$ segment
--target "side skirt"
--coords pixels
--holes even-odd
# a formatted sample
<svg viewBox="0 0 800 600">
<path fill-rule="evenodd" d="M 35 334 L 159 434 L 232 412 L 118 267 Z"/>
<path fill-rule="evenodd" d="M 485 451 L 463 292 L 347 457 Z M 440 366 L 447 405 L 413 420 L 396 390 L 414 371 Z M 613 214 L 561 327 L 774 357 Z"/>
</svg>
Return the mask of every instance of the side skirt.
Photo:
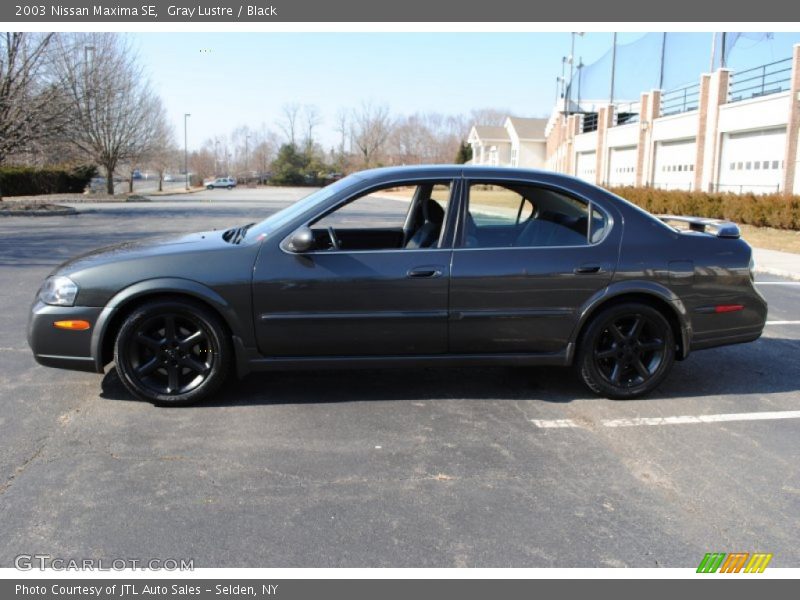
<svg viewBox="0 0 800 600">
<path fill-rule="evenodd" d="M 241 377 L 252 371 L 325 369 L 396 368 L 487 366 L 570 366 L 574 351 L 573 344 L 569 344 L 563 351 L 553 353 L 451 354 L 392 356 L 332 356 L 298 357 L 263 357 L 235 342 L 237 358 L 237 375 Z"/>
</svg>

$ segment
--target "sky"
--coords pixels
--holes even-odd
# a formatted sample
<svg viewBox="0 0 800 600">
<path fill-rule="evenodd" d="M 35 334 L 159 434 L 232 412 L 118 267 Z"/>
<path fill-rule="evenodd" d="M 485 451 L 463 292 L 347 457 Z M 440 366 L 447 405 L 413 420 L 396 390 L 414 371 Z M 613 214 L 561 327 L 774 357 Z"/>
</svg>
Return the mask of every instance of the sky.
<svg viewBox="0 0 800 600">
<path fill-rule="evenodd" d="M 325 148 L 336 144 L 335 117 L 338 110 L 357 108 L 364 101 L 388 105 L 393 116 L 421 111 L 463 115 L 480 108 L 508 109 L 515 116 L 548 117 L 556 99 L 556 77 L 562 73 L 562 57 L 570 53 L 570 33 L 349 33 L 197 33 L 130 33 L 131 38 L 153 86 L 160 94 L 181 146 L 183 139 L 183 115 L 188 112 L 188 148 L 198 148 L 206 139 L 223 136 L 242 124 L 258 130 L 263 125 L 278 132 L 282 105 L 291 102 L 317 105 L 322 118 L 318 135 Z M 576 38 L 576 54 L 587 65 L 601 58 L 612 47 L 612 33 L 592 32 Z M 786 39 L 761 43 L 742 41 L 748 60 L 764 62 L 790 55 Z M 681 50 L 706 57 L 710 55 L 710 33 Z M 618 33 L 618 45 L 636 42 L 644 33 Z M 800 42 L 799 34 L 775 34 L 789 36 Z"/>
</svg>

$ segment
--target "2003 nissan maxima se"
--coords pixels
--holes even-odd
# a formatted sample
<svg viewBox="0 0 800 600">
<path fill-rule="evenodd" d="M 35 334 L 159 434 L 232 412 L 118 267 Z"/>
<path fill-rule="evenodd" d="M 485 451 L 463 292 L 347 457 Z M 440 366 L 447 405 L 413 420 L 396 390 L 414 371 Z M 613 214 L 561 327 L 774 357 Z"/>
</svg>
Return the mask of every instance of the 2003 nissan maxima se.
<svg viewBox="0 0 800 600">
<path fill-rule="evenodd" d="M 260 222 L 216 231 L 145 240 L 104 248 L 73 259 L 57 268 L 41 287 L 31 310 L 28 337 L 37 362 L 47 366 L 99 372 L 113 361 L 125 386 L 137 397 L 164 404 L 192 403 L 215 392 L 232 369 L 239 375 L 270 369 L 406 365 L 573 365 L 591 391 L 620 400 L 646 394 L 664 380 L 675 360 L 685 359 L 691 351 L 758 339 L 764 326 L 768 307 L 753 283 L 751 250 L 733 223 L 688 217 L 654 217 L 609 192 L 574 178 L 546 172 L 454 166 L 379 169 L 357 173 L 332 184 Z"/>
</svg>

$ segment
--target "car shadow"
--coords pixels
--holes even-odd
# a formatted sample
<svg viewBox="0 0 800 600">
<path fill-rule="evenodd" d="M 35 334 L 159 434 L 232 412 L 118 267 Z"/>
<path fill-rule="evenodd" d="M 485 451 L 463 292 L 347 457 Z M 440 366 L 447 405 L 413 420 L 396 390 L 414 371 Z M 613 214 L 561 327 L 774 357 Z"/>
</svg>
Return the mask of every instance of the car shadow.
<svg viewBox="0 0 800 600">
<path fill-rule="evenodd" d="M 529 400 L 553 403 L 565 403 L 599 398 L 584 388 L 575 369 L 552 367 L 493 367 L 477 368 L 432 367 L 428 368 L 295 371 L 254 373 L 241 380 L 231 377 L 215 396 L 197 406 L 202 407 L 376 401 L 457 399 L 484 400 Z M 672 372 L 660 387 L 644 399 L 650 401 L 662 399 L 792 392 L 800 389 L 800 363 L 795 359 L 800 353 L 800 339 L 768 337 L 755 342 L 694 353 L 685 361 L 676 363 Z M 112 367 L 103 378 L 101 397 L 114 400 L 134 400 Z"/>
</svg>

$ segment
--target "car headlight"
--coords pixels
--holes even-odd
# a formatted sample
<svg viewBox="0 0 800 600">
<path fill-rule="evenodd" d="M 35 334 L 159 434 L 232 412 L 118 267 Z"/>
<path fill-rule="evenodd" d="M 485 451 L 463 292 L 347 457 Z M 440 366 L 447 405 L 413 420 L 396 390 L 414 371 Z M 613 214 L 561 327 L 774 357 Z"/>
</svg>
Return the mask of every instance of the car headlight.
<svg viewBox="0 0 800 600">
<path fill-rule="evenodd" d="M 65 306 L 73 306 L 78 291 L 78 287 L 70 278 L 63 276 L 54 276 L 46 279 L 39 291 L 38 298 L 43 302 L 50 305 Z"/>
</svg>

